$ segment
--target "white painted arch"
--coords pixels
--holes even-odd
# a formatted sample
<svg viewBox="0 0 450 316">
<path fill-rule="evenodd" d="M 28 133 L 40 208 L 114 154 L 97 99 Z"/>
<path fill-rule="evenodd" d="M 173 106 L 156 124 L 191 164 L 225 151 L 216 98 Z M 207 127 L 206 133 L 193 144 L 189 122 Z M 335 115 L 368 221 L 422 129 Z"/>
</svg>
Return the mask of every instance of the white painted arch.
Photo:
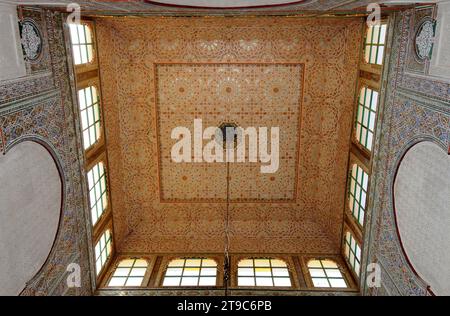
<svg viewBox="0 0 450 316">
<path fill-rule="evenodd" d="M 394 183 L 394 197 L 396 221 L 399 235 L 406 257 L 413 269 L 431 288 L 436 295 L 450 295 L 450 170 L 450 155 L 434 142 L 428 141 L 422 141 L 411 147 L 406 153 L 400 163 Z"/>
<path fill-rule="evenodd" d="M 24 288 L 27 282 L 35 276 L 46 262 L 55 240 L 60 220 L 62 197 L 62 184 L 59 170 L 50 152 L 42 145 L 33 141 L 24 141 L 17 144 L 7 151 L 6 155 L 0 155 L 0 285 L 0 295 L 18 295 Z"/>
</svg>

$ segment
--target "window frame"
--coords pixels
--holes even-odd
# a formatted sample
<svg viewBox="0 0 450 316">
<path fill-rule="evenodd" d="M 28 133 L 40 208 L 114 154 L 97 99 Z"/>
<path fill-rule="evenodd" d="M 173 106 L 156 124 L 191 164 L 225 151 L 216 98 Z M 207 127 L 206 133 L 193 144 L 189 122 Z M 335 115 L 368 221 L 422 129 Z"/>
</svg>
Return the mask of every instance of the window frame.
<svg viewBox="0 0 450 316">
<path fill-rule="evenodd" d="M 368 33 L 369 33 L 370 26 L 368 26 L 364 29 L 363 42 L 362 56 L 361 56 L 363 64 L 367 65 L 367 66 L 379 68 L 383 67 L 386 53 L 387 41 L 388 40 L 389 24 L 385 18 L 380 20 L 380 30 L 378 33 L 379 38 L 376 43 L 372 43 L 372 40 L 369 42 L 367 42 Z M 372 63 L 370 62 L 372 50 L 372 47 L 376 47 L 376 62 Z M 385 34 L 384 43 L 380 44 L 381 30 L 383 24 L 385 27 Z M 379 64 L 377 63 L 378 59 L 378 54 L 381 46 L 383 49 L 383 55 L 381 58 L 381 63 Z M 367 45 L 371 47 L 371 51 L 369 53 L 369 63 L 366 59 L 366 49 Z M 372 30 L 372 38 L 374 33 Z"/>
<path fill-rule="evenodd" d="M 361 275 L 361 271 L 362 267 L 361 263 L 362 259 L 362 252 L 363 250 L 361 241 L 357 238 L 355 234 L 351 229 L 347 228 L 343 231 L 342 246 L 342 253 L 345 260 L 349 266 L 350 270 L 357 280 L 359 280 Z M 351 239 L 350 241 L 350 245 L 347 241 L 347 237 L 346 239 L 347 234 L 350 234 L 351 238 L 354 240 L 355 244 L 354 251 L 351 247 Z M 355 262 L 357 261 L 359 265 L 359 270 L 355 270 Z M 346 252 L 346 248 L 347 244 L 349 248 L 349 257 L 347 257 Z M 353 264 L 350 259 L 350 254 L 353 253 L 354 257 Z M 356 254 L 358 247 L 360 255 L 359 259 L 357 258 Z"/>
<path fill-rule="evenodd" d="M 353 133 L 353 141 L 358 147 L 360 149 L 370 157 L 374 147 L 375 143 L 376 130 L 378 121 L 378 112 L 380 101 L 380 93 L 379 89 L 375 87 L 368 81 L 363 79 L 359 79 L 358 89 L 356 99 L 356 106 L 354 118 Z M 367 131 L 365 143 L 360 142 L 357 135 L 358 125 L 362 126 L 361 127 L 361 135 L 363 127 L 367 129 Z M 372 91 L 368 107 L 365 105 L 367 89 Z M 377 93 L 377 101 L 375 106 L 375 110 L 373 110 L 372 102 L 374 93 Z M 368 136 L 370 132 L 372 135 L 372 140 L 370 149 L 366 147 L 368 140 Z M 368 119 L 367 126 L 364 125 L 364 112 L 368 112 Z M 374 113 L 373 130 L 370 130 L 371 121 L 371 113 Z M 366 89 L 364 95 L 364 102 L 362 105 L 360 101 L 362 93 L 364 89 Z M 361 117 L 361 122 L 358 121 L 361 107 L 364 109 L 363 113 Z"/>
<path fill-rule="evenodd" d="M 163 266 L 164 267 L 161 271 L 160 279 L 158 283 L 160 287 L 168 289 L 173 288 L 181 288 L 196 289 L 205 287 L 209 288 L 213 288 L 221 286 L 220 277 L 221 276 L 220 269 L 222 268 L 218 260 L 214 257 L 209 256 L 205 255 L 199 256 L 180 256 L 167 258 Z M 200 266 L 188 266 L 188 268 L 198 268 L 198 276 L 197 285 L 182 285 L 187 260 L 201 260 Z M 212 266 L 203 266 L 203 260 L 210 260 L 214 261 L 216 265 L 215 267 L 216 271 L 215 279 L 215 285 L 200 285 L 201 275 L 202 268 L 212 268 Z M 167 276 L 170 278 L 179 278 L 179 285 L 163 285 L 166 277 L 167 270 L 170 268 L 176 269 L 181 267 L 170 267 L 169 264 L 176 260 L 184 260 L 183 266 L 181 268 L 182 270 L 180 275 L 174 276 Z M 190 276 L 186 274 L 186 277 L 195 277 L 194 275 Z M 211 276 L 203 276 L 206 277 L 213 277 Z"/>
<path fill-rule="evenodd" d="M 86 175 L 87 189 L 89 209 L 89 214 L 90 218 L 91 226 L 94 229 L 99 226 L 102 221 L 106 216 L 105 214 L 109 214 L 110 208 L 110 197 L 109 190 L 107 164 L 106 160 L 102 159 L 106 155 L 102 155 L 90 164 L 86 170 Z M 103 209 L 99 216 L 96 210 L 97 219 L 95 223 L 92 218 L 93 217 L 92 213 L 93 207 L 91 204 L 91 191 L 95 189 L 96 184 L 99 183 L 101 190 L 102 188 L 100 180 L 102 177 L 100 175 L 98 181 L 94 182 L 94 186 L 91 188 L 89 185 L 89 172 L 95 168 L 98 164 L 103 164 L 103 174 L 105 185 L 104 191 L 102 190 L 100 199 L 97 199 L 97 195 L 95 202 L 95 208 L 100 200 L 103 206 L 103 196 L 106 195 L 105 197 L 106 201 L 106 205 Z"/>
<path fill-rule="evenodd" d="M 76 88 L 77 109 L 78 115 L 79 124 L 81 136 L 82 148 L 85 153 L 86 158 L 89 159 L 93 156 L 95 156 L 97 151 L 105 144 L 104 129 L 103 113 L 102 108 L 102 98 L 101 89 L 100 85 L 99 78 L 90 78 L 77 83 Z M 79 95 L 79 91 L 93 86 L 96 90 L 98 99 L 97 103 L 93 103 L 93 105 L 98 104 L 99 120 L 99 134 L 98 139 L 87 148 L 85 149 L 82 121 L 82 111 L 80 105 Z M 87 109 L 87 107 L 84 108 Z"/>
<path fill-rule="evenodd" d="M 352 284 L 347 279 L 346 271 L 340 263 L 332 258 L 324 257 L 313 257 L 305 260 L 305 267 L 307 271 L 307 274 L 309 278 L 309 284 L 312 288 L 319 289 L 327 289 L 335 291 L 347 290 L 352 288 Z M 314 278 L 325 279 L 328 283 L 329 287 L 320 287 L 314 285 Z M 330 279 L 342 279 L 346 285 L 345 287 L 333 287 L 331 284 Z M 337 270 L 341 273 L 341 277 L 329 277 L 326 270 Z M 323 270 L 325 277 L 319 276 L 312 276 L 311 269 L 318 270 L 320 269 Z M 322 261 L 329 261 L 333 262 L 336 266 L 336 268 L 330 268 L 324 267 Z M 312 261 L 319 261 L 321 267 L 319 268 L 313 267 L 309 267 L 309 263 Z"/>
<path fill-rule="evenodd" d="M 101 229 L 104 225 L 106 220 L 110 219 L 110 215 L 112 212 L 110 192 L 109 178 L 108 163 L 107 157 L 105 151 L 104 153 L 99 154 L 97 158 L 85 166 L 85 175 L 86 179 L 85 180 L 87 192 L 88 202 L 88 207 L 89 221 L 91 225 L 93 232 L 93 236 L 97 236 L 101 233 Z M 96 223 L 94 224 L 92 220 L 92 214 L 90 202 L 90 194 L 88 177 L 88 173 L 97 163 L 102 162 L 104 167 L 105 172 L 106 194 L 107 205 L 106 207 L 98 218 Z"/>
<path fill-rule="evenodd" d="M 76 101 L 76 109 L 74 108 L 75 113 L 78 113 L 75 118 L 77 125 L 77 134 L 82 129 L 82 118 L 80 109 L 79 90 L 83 89 L 89 86 L 95 86 L 97 92 L 100 123 L 100 132 L 97 141 L 91 146 L 85 150 L 84 147 L 83 134 L 81 133 L 80 145 L 84 156 L 84 176 L 86 177 L 84 185 L 88 188 L 88 184 L 87 173 L 99 160 L 103 160 L 105 170 L 106 182 L 107 206 L 93 228 L 89 231 L 91 234 L 89 245 L 90 261 L 92 268 L 90 273 L 92 279 L 95 284 L 100 284 L 104 279 L 104 274 L 109 270 L 111 261 L 109 259 L 105 265 L 109 269 L 103 268 L 100 274 L 96 274 L 95 247 L 102 235 L 105 227 L 109 228 L 112 235 L 112 252 L 111 257 L 115 256 L 114 230 L 112 226 L 112 207 L 111 194 L 108 183 L 109 177 L 109 166 L 106 151 L 106 145 L 103 115 L 103 102 L 99 71 L 97 42 L 95 21 L 89 18 L 83 18 L 79 23 L 84 25 L 89 28 L 92 39 L 92 60 L 88 63 L 75 65 L 74 54 L 74 47 L 72 43 L 71 30 L 69 23 L 64 23 L 64 29 L 65 45 L 69 58 L 73 59 L 69 66 L 69 70 L 74 76 L 74 88 L 72 92 Z M 87 206 L 84 210 L 85 217 L 92 228 L 92 214 L 89 201 L 87 201 Z M 89 197 L 89 192 L 83 188 L 84 193 Z"/>
<path fill-rule="evenodd" d="M 80 45 L 80 44 L 76 43 L 72 43 L 72 32 L 70 24 L 73 23 L 67 23 L 69 40 L 72 57 L 72 61 L 73 65 L 77 72 L 84 72 L 92 70 L 96 68 L 98 63 L 97 52 L 97 41 L 95 27 L 95 22 L 91 20 L 81 19 L 79 24 L 89 28 L 91 33 L 92 39 L 92 43 L 86 43 L 81 45 L 91 44 L 92 48 L 92 59 L 90 62 L 78 64 L 75 63 L 75 52 L 74 45 Z"/>
<path fill-rule="evenodd" d="M 369 196 L 370 174 L 368 171 L 366 166 L 352 155 L 349 162 L 348 179 L 347 193 L 346 206 L 351 219 L 357 224 L 360 230 L 364 228 L 367 210 L 368 200 Z M 354 208 L 355 203 L 359 205 L 362 209 L 363 216 L 361 217 L 362 221 L 361 224 L 359 216 L 360 214 L 360 209 L 358 206 L 358 217 L 355 216 L 353 208 L 350 206 L 351 196 L 355 196 L 353 192 L 352 194 L 353 166 L 357 165 L 356 166 L 358 171 L 358 167 L 363 171 L 361 189 L 358 200 L 354 198 L 353 205 Z M 360 204 L 363 191 L 365 192 L 365 199 L 364 206 Z M 364 173 L 366 177 L 367 188 L 364 190 L 363 186 L 364 182 Z M 357 188 L 359 186 L 358 179 L 355 179 L 355 185 L 354 192 Z M 358 172 L 357 176 L 358 178 Z"/>
<path fill-rule="evenodd" d="M 112 223 L 106 225 L 99 236 L 93 240 L 93 251 L 94 269 L 94 274 L 99 281 L 106 272 L 110 262 L 114 258 L 115 250 L 114 236 L 113 234 Z M 97 256 L 96 250 L 97 246 L 104 235 L 108 230 L 110 235 L 106 241 L 106 245 L 109 240 L 110 248 L 110 253 L 106 255 L 106 259 L 101 266 L 99 272 L 97 269 L 97 259 L 101 258 L 102 250 L 100 248 L 100 257 Z"/>
<path fill-rule="evenodd" d="M 240 256 L 234 260 L 233 265 L 233 279 L 232 286 L 239 288 L 266 289 L 270 289 L 274 290 L 281 289 L 293 289 L 298 287 L 296 276 L 293 270 L 294 266 L 292 261 L 285 257 L 275 256 L 267 256 L 250 255 L 246 256 Z M 279 286 L 275 285 L 273 272 L 273 268 L 271 262 L 269 266 L 271 275 L 272 285 L 264 285 L 258 286 L 256 281 L 257 277 L 254 269 L 259 267 L 255 265 L 255 260 L 259 259 L 270 260 L 281 260 L 286 264 L 286 268 L 288 273 L 288 277 L 279 277 L 275 276 L 275 278 L 288 278 L 290 282 L 290 286 Z M 239 285 L 239 263 L 244 260 L 253 260 L 253 267 L 252 265 L 253 273 L 254 285 Z M 240 267 L 243 268 L 251 268 L 249 267 Z"/>
<path fill-rule="evenodd" d="M 105 287 L 110 289 L 129 288 L 142 288 L 146 287 L 148 283 L 151 270 L 151 265 L 148 259 L 144 257 L 139 257 L 134 256 L 130 257 L 125 257 L 115 260 L 114 265 L 110 272 L 108 277 L 105 283 Z M 138 278 L 142 278 L 141 285 L 126 285 L 127 281 L 131 278 Z M 110 285 L 111 281 L 115 278 L 124 278 L 125 280 L 124 285 Z M 130 269 L 129 270 L 126 276 L 115 275 L 116 271 L 120 268 Z M 133 269 L 145 269 L 144 275 L 140 276 L 132 276 Z M 127 260 L 132 260 L 133 262 L 132 266 L 120 266 L 122 262 Z M 146 266 L 144 267 L 139 266 L 135 266 L 137 260 L 142 260 L 146 262 Z"/>
</svg>

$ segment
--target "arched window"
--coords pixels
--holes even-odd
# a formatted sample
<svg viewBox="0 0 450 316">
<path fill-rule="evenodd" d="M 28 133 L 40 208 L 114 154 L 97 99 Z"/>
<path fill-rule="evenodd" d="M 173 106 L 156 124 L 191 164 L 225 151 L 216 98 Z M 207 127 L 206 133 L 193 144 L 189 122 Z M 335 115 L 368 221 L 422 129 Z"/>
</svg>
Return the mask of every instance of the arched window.
<svg viewBox="0 0 450 316">
<path fill-rule="evenodd" d="M 350 177 L 349 198 L 349 206 L 352 214 L 362 227 L 364 223 L 364 220 L 366 201 L 368 185 L 368 174 L 358 165 L 354 163 Z"/>
<path fill-rule="evenodd" d="M 321 287 L 342 288 L 346 288 L 347 285 L 343 276 L 338 266 L 334 261 L 327 259 L 314 259 L 309 261 L 307 265 L 314 287 Z"/>
<path fill-rule="evenodd" d="M 91 211 L 92 225 L 94 226 L 97 222 L 100 217 L 103 213 L 107 206 L 107 200 L 106 177 L 103 162 L 99 162 L 87 173 L 89 194 Z"/>
<path fill-rule="evenodd" d="M 121 286 L 128 287 L 136 286 L 137 287 L 141 286 L 145 275 L 147 270 L 148 264 L 146 260 L 133 258 L 134 259 L 129 259 L 121 260 L 117 266 L 108 284 L 109 287 Z"/>
<path fill-rule="evenodd" d="M 181 258 L 170 261 L 166 270 L 163 282 L 163 286 L 216 286 L 217 270 L 217 264 L 214 260 L 205 258 Z"/>
<path fill-rule="evenodd" d="M 112 248 L 112 236 L 110 231 L 108 228 L 101 236 L 99 240 L 95 246 L 95 251 L 96 271 L 97 275 L 99 275 L 102 269 L 109 258 L 111 254 Z"/>
<path fill-rule="evenodd" d="M 350 265 L 353 269 L 357 276 L 359 276 L 360 272 L 361 253 L 361 249 L 359 244 L 357 242 L 352 234 L 353 233 L 347 232 L 345 236 L 344 245 L 344 254 Z"/>
<path fill-rule="evenodd" d="M 93 39 L 93 35 L 91 29 L 88 25 L 84 24 L 69 24 L 71 39 L 73 54 L 74 61 L 75 65 L 87 64 L 93 61 L 94 56 L 94 52 L 93 48 L 94 46 Z"/>
<path fill-rule="evenodd" d="M 101 134 L 100 123 L 100 115 L 99 98 L 97 90 L 93 85 L 78 91 L 78 97 L 81 119 L 82 132 L 84 149 L 88 149 L 99 140 Z"/>
<path fill-rule="evenodd" d="M 373 64 L 382 65 L 383 61 L 385 43 L 387 24 L 383 23 L 379 23 L 381 24 L 370 26 L 368 27 L 366 36 L 365 45 L 364 58 L 366 63 Z"/>
<path fill-rule="evenodd" d="M 291 287 L 291 282 L 288 267 L 284 261 L 279 259 L 264 258 L 258 259 L 251 258 L 239 261 L 238 266 L 238 286 L 270 286 Z"/>
<path fill-rule="evenodd" d="M 370 151 L 372 150 L 376 116 L 377 105 L 378 101 L 378 92 L 367 87 L 363 87 L 360 92 L 360 97 L 359 97 L 357 114 L 356 123 L 356 138 L 360 144 Z"/>
</svg>

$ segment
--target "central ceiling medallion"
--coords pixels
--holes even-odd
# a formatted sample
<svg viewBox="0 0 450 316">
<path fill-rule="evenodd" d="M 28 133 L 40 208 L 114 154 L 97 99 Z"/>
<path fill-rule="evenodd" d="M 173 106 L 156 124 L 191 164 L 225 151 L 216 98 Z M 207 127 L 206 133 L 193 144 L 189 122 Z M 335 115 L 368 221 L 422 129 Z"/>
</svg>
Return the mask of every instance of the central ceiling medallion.
<svg viewBox="0 0 450 316">
<path fill-rule="evenodd" d="M 223 122 L 218 127 L 215 139 L 222 144 L 224 149 L 225 148 L 232 149 L 237 148 L 241 134 L 241 130 L 239 129 L 237 124 L 233 122 Z"/>
</svg>

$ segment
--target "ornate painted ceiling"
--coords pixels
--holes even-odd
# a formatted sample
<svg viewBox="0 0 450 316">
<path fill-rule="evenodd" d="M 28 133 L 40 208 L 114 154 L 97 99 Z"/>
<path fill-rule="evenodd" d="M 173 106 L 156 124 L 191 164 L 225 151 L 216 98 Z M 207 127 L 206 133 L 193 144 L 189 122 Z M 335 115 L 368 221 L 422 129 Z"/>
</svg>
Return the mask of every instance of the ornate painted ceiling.
<svg viewBox="0 0 450 316">
<path fill-rule="evenodd" d="M 304 64 L 300 63 L 250 62 L 209 62 L 155 64 L 156 108 L 158 130 L 159 186 L 161 202 L 225 202 L 227 198 L 226 181 L 227 163 L 208 163 L 202 156 L 201 163 L 178 163 L 171 160 L 171 149 L 175 142 L 172 138 L 171 131 L 178 126 L 188 128 L 194 133 L 194 119 L 201 119 L 203 128 L 220 126 L 224 122 L 232 122 L 243 128 L 254 127 L 268 127 L 268 132 L 263 134 L 270 140 L 272 127 L 278 127 L 281 135 L 279 143 L 280 152 L 277 160 L 273 159 L 272 165 L 275 173 L 262 173 L 260 169 L 270 163 L 250 162 L 249 149 L 250 140 L 246 137 L 244 162 L 237 162 L 237 157 L 233 158 L 234 162 L 229 164 L 230 178 L 230 199 L 234 202 L 294 202 L 296 197 L 298 178 L 300 121 L 301 117 Z M 238 45 L 251 55 L 251 59 L 258 60 L 254 52 L 249 53 L 258 43 L 254 40 L 239 41 Z M 197 48 L 214 51 L 221 44 L 225 50 L 225 41 L 210 40 Z M 274 151 L 272 142 L 268 143 L 268 152 Z M 203 143 L 205 150 L 208 142 L 206 139 Z"/>
<path fill-rule="evenodd" d="M 231 120 L 244 127 L 253 126 L 280 127 L 280 164 L 278 172 L 263 174 L 256 163 L 230 163 L 230 223 L 232 252 L 275 253 L 339 253 L 343 214 L 347 165 L 359 50 L 363 26 L 362 19 L 243 18 L 99 18 L 97 23 L 102 83 L 115 237 L 119 252 L 223 252 L 225 236 L 227 171 L 225 163 L 174 163 L 171 159 L 171 146 L 177 141 L 171 138 L 172 128 L 183 125 L 192 131 L 194 118 L 202 118 L 204 127 Z"/>
</svg>

